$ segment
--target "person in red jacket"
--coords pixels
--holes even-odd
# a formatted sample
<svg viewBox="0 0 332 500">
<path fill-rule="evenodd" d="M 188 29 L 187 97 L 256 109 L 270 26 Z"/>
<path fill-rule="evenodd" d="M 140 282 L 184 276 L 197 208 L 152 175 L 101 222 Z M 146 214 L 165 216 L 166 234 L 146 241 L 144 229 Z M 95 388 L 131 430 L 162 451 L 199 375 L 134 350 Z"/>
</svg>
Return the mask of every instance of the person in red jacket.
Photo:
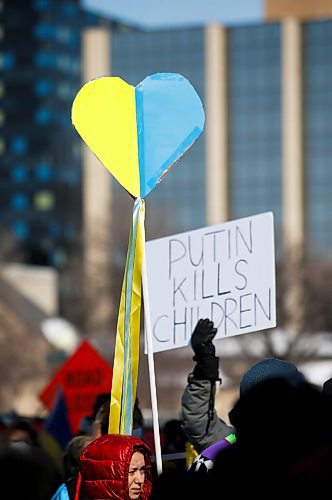
<svg viewBox="0 0 332 500">
<path fill-rule="evenodd" d="M 81 485 L 77 488 L 81 488 L 83 494 L 87 499 L 142 500 L 148 500 L 150 496 L 152 488 L 151 459 L 151 452 L 148 446 L 142 441 L 134 436 L 109 434 L 101 436 L 92 442 L 85 448 L 80 457 L 80 467 Z M 77 490 L 76 498 L 80 498 Z"/>
</svg>

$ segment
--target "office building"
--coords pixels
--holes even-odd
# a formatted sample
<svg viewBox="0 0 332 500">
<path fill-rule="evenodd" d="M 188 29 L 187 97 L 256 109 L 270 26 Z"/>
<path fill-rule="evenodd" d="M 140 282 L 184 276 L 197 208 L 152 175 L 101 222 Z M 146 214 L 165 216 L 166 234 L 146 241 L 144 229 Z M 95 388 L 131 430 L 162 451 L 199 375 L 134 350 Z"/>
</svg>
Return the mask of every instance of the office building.
<svg viewBox="0 0 332 500">
<path fill-rule="evenodd" d="M 178 72 L 190 81 L 202 99 L 206 113 L 205 132 L 146 199 L 146 238 L 151 239 L 268 211 L 274 214 L 277 258 L 287 255 L 290 267 L 289 278 L 292 283 L 284 297 L 293 312 L 288 331 L 300 332 L 303 305 L 301 291 L 301 255 L 297 251 L 303 247 L 310 257 L 331 260 L 332 254 L 332 184 L 330 162 L 331 137 L 329 123 L 332 110 L 332 61 L 330 56 L 332 40 L 332 10 L 328 2 L 281 2 L 265 1 L 265 15 L 260 18 L 220 23 L 170 29 L 144 29 L 112 33 L 106 49 L 110 54 L 111 74 L 122 78 L 134 86 L 154 72 Z M 177 405 L 187 375 L 192 367 L 190 352 L 181 354 L 175 351 L 158 358 L 159 388 L 162 392 L 164 408 Z M 113 259 L 124 265 L 125 244 L 120 250 L 118 243 L 124 239 L 124 228 L 129 231 L 131 199 L 117 182 L 112 182 L 111 198 Z M 168 371 L 170 362 L 176 368 L 177 380 Z M 124 227 L 124 213 L 128 223 Z M 89 41 L 93 45 L 93 32 Z"/>
<path fill-rule="evenodd" d="M 21 248 L 20 259 L 30 264 L 49 265 L 59 268 L 65 263 L 71 248 L 81 233 L 82 219 L 82 153 L 81 142 L 71 124 L 71 107 L 73 99 L 81 85 L 81 32 L 84 27 L 110 23 L 82 10 L 78 1 L 50 0 L 0 0 L 0 186 L 0 229 L 2 234 L 13 238 L 13 248 Z M 15 259 L 15 255 L 7 254 L 2 258 Z"/>
<path fill-rule="evenodd" d="M 83 8 L 78 1 L 31 0 L 27 1 L 1 0 L 0 5 L 0 143 L 1 166 L 0 230 L 10 232 L 23 250 L 23 258 L 27 263 L 52 265 L 61 268 L 72 246 L 80 240 L 82 221 L 95 220 L 87 200 L 96 186 L 92 183 L 82 191 L 86 172 L 83 168 L 82 142 L 70 123 L 71 104 L 83 81 L 106 73 L 119 76 L 134 86 L 154 72 L 178 72 L 190 81 L 202 99 L 207 117 L 205 131 L 157 188 L 147 197 L 146 228 L 149 239 L 266 211 L 274 212 L 278 256 L 285 244 L 302 243 L 314 255 L 330 258 L 332 239 L 330 228 L 332 211 L 329 122 L 332 109 L 332 64 L 330 56 L 332 41 L 332 13 L 328 2 L 292 2 L 266 1 L 264 18 L 229 23 L 161 30 L 141 30 L 134 25 L 120 28 L 111 16 L 102 18 Z M 131 200 L 121 186 L 110 180 L 103 183 L 97 198 L 108 204 L 99 211 L 106 213 L 111 202 L 111 259 L 122 267 L 130 220 L 125 225 L 117 213 L 130 215 Z M 81 64 L 82 32 L 91 27 L 109 31 L 98 47 L 98 56 L 103 49 L 109 60 L 95 72 L 84 72 Z M 95 43 L 92 30 L 87 46 Z"/>
<path fill-rule="evenodd" d="M 205 131 L 168 175 L 147 198 L 146 223 L 147 240 L 271 210 L 275 218 L 277 252 L 279 257 L 286 246 L 303 245 L 310 254 L 332 260 L 332 171 L 331 167 L 332 63 L 332 10 L 330 1 L 274 0 L 261 2 L 265 10 L 262 16 L 228 20 L 219 24 L 211 22 L 199 25 L 147 30 L 135 22 L 119 25 L 121 19 L 90 12 L 76 0 L 0 0 L 0 234 L 2 238 L 0 258 L 19 259 L 32 264 L 47 264 L 60 269 L 70 258 L 70 252 L 81 240 L 82 227 L 88 234 L 103 214 L 107 214 L 104 230 L 107 244 L 102 250 L 94 247 L 95 239 L 84 239 L 86 259 L 96 256 L 106 265 L 110 257 L 122 273 L 129 229 L 132 201 L 128 195 L 86 150 L 83 155 L 82 141 L 72 127 L 70 118 L 72 102 L 82 83 L 98 76 L 117 75 L 134 86 L 150 74 L 158 72 L 175 72 L 183 75 L 191 82 L 203 101 L 207 118 Z M 168 390 L 167 404 L 176 406 L 191 363 L 189 357 L 178 372 L 176 387 L 165 375 L 164 391 Z M 8 237 L 7 230 L 14 240 L 12 248 L 22 250 L 21 255 L 3 249 Z M 163 367 L 164 375 L 170 369 L 167 359 Z M 87 182 L 87 174 L 92 175 L 92 182 Z"/>
<path fill-rule="evenodd" d="M 133 30 L 129 33 L 112 32 L 110 46 L 112 75 L 118 76 L 135 86 L 148 75 L 157 72 L 177 72 L 186 77 L 193 85 L 204 103 L 207 119 L 204 133 L 161 183 L 147 198 L 147 239 L 272 210 L 275 219 L 277 254 L 293 245 L 304 245 L 309 255 L 330 259 L 332 255 L 331 209 L 332 191 L 330 160 L 331 139 L 328 125 L 332 109 L 332 64 L 330 56 L 332 40 L 332 10 L 329 2 L 283 2 L 265 1 L 264 19 L 233 21 L 225 26 L 214 24 L 192 28 Z M 112 193 L 114 241 L 118 240 L 116 213 L 127 194 L 114 182 Z"/>
</svg>

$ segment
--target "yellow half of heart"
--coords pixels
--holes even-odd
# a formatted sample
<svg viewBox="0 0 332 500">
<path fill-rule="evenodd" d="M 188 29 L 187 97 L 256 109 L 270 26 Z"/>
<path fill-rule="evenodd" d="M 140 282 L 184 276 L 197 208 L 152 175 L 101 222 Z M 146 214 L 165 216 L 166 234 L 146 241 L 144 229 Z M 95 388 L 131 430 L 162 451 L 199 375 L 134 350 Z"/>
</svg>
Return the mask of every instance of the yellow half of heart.
<svg viewBox="0 0 332 500">
<path fill-rule="evenodd" d="M 86 83 L 77 94 L 72 107 L 72 122 L 77 131 L 87 145 L 110 172 L 126 190 L 135 197 L 140 197 L 140 185 L 138 147 L 136 113 L 135 88 L 128 84 L 119 77 L 102 77 Z"/>
</svg>

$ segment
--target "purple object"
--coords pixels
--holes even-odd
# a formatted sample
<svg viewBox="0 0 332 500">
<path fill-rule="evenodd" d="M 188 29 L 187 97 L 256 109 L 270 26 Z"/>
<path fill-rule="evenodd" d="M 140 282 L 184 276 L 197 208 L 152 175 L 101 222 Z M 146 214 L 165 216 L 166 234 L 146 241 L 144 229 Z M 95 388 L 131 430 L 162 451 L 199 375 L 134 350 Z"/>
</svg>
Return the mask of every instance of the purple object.
<svg viewBox="0 0 332 500">
<path fill-rule="evenodd" d="M 219 452 L 223 450 L 235 442 L 236 439 L 234 434 L 232 434 L 212 445 L 204 450 L 200 455 L 210 460 L 215 461 L 216 458 L 219 453 Z"/>
</svg>

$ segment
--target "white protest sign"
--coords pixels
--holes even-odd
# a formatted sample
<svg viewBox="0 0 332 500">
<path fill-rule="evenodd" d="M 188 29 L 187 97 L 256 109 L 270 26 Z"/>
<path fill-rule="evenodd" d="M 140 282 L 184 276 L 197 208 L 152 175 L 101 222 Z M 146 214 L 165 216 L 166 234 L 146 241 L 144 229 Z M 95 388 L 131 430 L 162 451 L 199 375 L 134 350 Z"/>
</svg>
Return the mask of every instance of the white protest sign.
<svg viewBox="0 0 332 500">
<path fill-rule="evenodd" d="M 210 318 L 218 329 L 216 339 L 272 328 L 276 326 L 274 233 L 273 214 L 269 212 L 146 242 L 145 246 L 149 297 L 150 318 L 154 353 L 188 345 L 195 325 L 200 318 Z"/>
</svg>

